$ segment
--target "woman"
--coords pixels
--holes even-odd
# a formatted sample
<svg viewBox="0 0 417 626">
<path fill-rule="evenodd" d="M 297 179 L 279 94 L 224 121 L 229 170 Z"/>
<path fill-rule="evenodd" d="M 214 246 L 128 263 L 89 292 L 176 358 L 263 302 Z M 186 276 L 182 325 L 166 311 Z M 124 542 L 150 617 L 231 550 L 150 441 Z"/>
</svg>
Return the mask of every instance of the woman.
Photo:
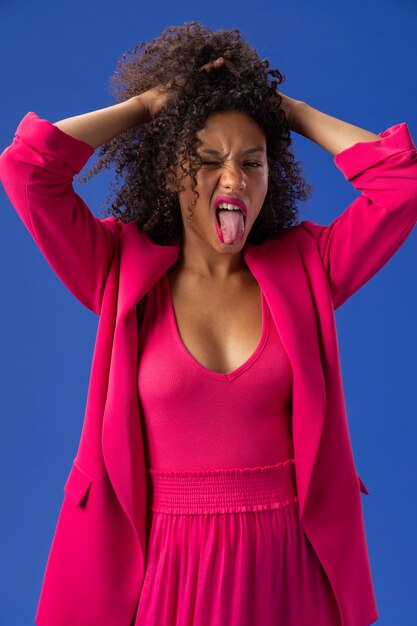
<svg viewBox="0 0 417 626">
<path fill-rule="evenodd" d="M 308 625 L 367 626 L 377 618 L 360 498 L 367 490 L 356 472 L 347 425 L 333 312 L 388 261 L 410 233 L 417 219 L 416 150 L 406 124 L 397 124 L 377 135 L 330 116 L 275 90 L 282 76 L 258 58 L 236 29 L 213 32 L 193 22 L 166 30 L 131 60 L 124 59 L 113 79 L 121 103 L 51 124 L 30 111 L 20 123 L 13 142 L 0 156 L 0 176 L 10 200 L 50 264 L 74 295 L 100 317 L 81 442 L 65 486 L 65 496 L 50 552 L 36 618 L 38 626 L 86 625 Z M 296 199 L 307 199 L 309 190 L 290 151 L 290 129 L 309 138 L 333 154 L 335 164 L 361 194 L 329 227 L 308 220 L 297 224 Z M 98 220 L 72 188 L 73 178 L 100 145 L 101 158 L 90 176 L 114 161 L 124 180 L 107 218 Z"/>
</svg>

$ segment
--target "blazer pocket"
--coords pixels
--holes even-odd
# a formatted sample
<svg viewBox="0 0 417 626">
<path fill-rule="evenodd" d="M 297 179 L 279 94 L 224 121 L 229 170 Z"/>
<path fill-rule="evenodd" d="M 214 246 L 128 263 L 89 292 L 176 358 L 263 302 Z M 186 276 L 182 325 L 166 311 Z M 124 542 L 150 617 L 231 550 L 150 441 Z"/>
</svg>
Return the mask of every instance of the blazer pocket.
<svg viewBox="0 0 417 626">
<path fill-rule="evenodd" d="M 87 494 L 92 483 L 92 478 L 87 474 L 73 461 L 72 467 L 69 474 L 66 482 L 64 486 L 64 492 L 75 506 L 81 506 Z"/>
<path fill-rule="evenodd" d="M 369 495 L 369 492 L 359 476 L 358 474 L 358 477 L 360 489 L 361 492 L 367 495 Z"/>
</svg>

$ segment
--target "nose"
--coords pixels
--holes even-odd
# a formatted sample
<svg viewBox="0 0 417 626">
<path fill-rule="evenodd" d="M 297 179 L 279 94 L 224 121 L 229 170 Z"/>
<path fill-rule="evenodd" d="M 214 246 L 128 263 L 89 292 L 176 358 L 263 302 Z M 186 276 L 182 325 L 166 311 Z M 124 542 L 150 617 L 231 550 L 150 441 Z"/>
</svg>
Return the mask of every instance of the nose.
<svg viewBox="0 0 417 626">
<path fill-rule="evenodd" d="M 246 179 L 245 174 L 238 165 L 228 164 L 223 170 L 221 176 L 221 183 L 224 188 L 230 191 L 236 190 L 237 191 L 243 191 L 246 187 Z"/>
</svg>

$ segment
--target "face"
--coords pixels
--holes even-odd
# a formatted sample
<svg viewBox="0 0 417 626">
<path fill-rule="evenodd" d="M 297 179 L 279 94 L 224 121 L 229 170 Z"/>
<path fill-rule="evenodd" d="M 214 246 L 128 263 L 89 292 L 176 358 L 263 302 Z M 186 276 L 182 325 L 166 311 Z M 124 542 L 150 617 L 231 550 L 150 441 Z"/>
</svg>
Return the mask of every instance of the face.
<svg viewBox="0 0 417 626">
<path fill-rule="evenodd" d="M 199 195 L 191 219 L 188 209 L 195 199 L 195 195 L 191 188 L 191 179 L 189 175 L 180 181 L 186 190 L 178 194 L 181 210 L 185 242 L 198 239 L 200 244 L 208 245 L 220 252 L 232 251 L 237 252 L 243 248 L 250 230 L 262 207 L 268 188 L 268 170 L 265 135 L 255 121 L 244 112 L 217 112 L 209 116 L 204 127 L 196 134 L 200 141 L 195 149 L 204 161 L 196 176 Z M 243 219 L 244 226 L 242 234 L 242 217 L 239 213 L 222 216 L 221 226 L 217 220 L 215 207 L 221 199 L 235 205 L 240 203 L 246 215 Z"/>
</svg>

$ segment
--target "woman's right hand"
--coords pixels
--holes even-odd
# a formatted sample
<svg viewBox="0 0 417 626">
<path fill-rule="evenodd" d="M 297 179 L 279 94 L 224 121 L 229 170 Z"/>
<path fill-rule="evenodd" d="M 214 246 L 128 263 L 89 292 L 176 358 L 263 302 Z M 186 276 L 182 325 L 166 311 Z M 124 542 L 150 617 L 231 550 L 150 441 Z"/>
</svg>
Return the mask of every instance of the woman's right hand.
<svg viewBox="0 0 417 626">
<path fill-rule="evenodd" d="M 143 103 L 148 113 L 148 119 L 145 121 L 149 121 L 158 115 L 166 105 L 172 94 L 170 91 L 173 81 L 170 81 L 162 85 L 159 85 L 146 91 L 137 96 Z M 205 71 L 209 72 L 220 67 L 225 64 L 231 71 L 235 70 L 233 64 L 227 59 L 228 51 L 226 51 L 224 56 L 219 57 L 215 60 L 200 67 L 200 71 Z M 175 80 L 177 84 L 184 85 L 185 79 L 180 74 Z"/>
</svg>

